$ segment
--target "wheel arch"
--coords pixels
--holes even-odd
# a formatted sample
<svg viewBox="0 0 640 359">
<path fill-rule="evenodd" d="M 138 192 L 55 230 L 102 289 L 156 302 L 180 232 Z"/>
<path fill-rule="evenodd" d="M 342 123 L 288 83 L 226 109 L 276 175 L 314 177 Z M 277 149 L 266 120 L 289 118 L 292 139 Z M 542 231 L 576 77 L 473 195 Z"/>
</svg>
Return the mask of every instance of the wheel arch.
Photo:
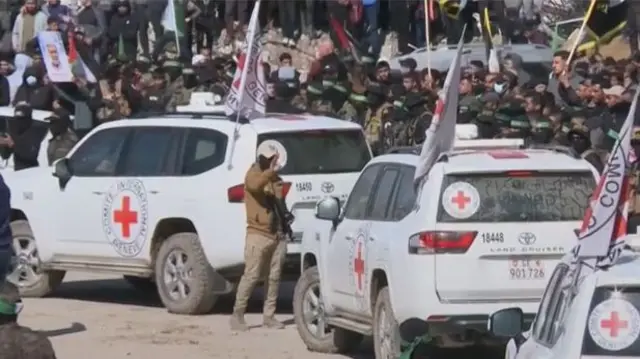
<svg viewBox="0 0 640 359">
<path fill-rule="evenodd" d="M 20 209 L 15 208 L 11 208 L 10 217 L 10 222 L 12 222 L 18 220 L 24 220 L 28 221 L 28 219 L 25 213 Z"/>
<path fill-rule="evenodd" d="M 151 239 L 150 248 L 151 267 L 153 268 L 160 247 L 165 240 L 176 233 L 193 233 L 198 234 L 195 224 L 189 219 L 182 217 L 170 217 L 159 220 L 156 225 Z"/>
<path fill-rule="evenodd" d="M 378 295 L 378 294 L 382 288 L 389 286 L 389 279 L 387 275 L 385 270 L 381 268 L 377 268 L 372 271 L 371 277 L 370 292 L 370 298 L 371 312 L 373 313 Z"/>
<path fill-rule="evenodd" d="M 302 272 L 303 272 L 307 269 L 318 265 L 317 256 L 313 253 L 308 252 L 303 255 L 302 263 L 301 264 L 302 268 Z"/>
</svg>

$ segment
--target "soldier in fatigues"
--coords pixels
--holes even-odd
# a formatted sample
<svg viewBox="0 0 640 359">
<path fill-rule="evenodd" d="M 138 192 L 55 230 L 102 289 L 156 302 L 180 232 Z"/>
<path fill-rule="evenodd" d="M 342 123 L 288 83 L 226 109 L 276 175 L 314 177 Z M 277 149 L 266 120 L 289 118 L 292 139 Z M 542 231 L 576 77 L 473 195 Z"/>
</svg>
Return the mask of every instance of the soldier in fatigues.
<svg viewBox="0 0 640 359">
<path fill-rule="evenodd" d="M 405 146 L 414 146 L 424 142 L 426 129 L 430 126 L 433 115 L 427 106 L 427 101 L 425 97 L 415 93 L 411 93 L 406 96 L 405 105 L 408 111 L 409 119 L 406 123 L 403 131 L 397 140 L 400 145 Z"/>
<path fill-rule="evenodd" d="M 55 160 L 65 157 L 78 141 L 78 138 L 75 133 L 71 128 L 71 123 L 70 116 L 62 109 L 54 111 L 53 116 L 49 117 L 49 127 L 52 137 L 49 141 L 47 149 L 48 162 L 51 166 Z"/>
<path fill-rule="evenodd" d="M 244 256 L 245 262 L 245 269 L 237 289 L 236 300 L 230 322 L 231 329 L 235 331 L 245 331 L 249 328 L 244 320 L 244 316 L 248 302 L 254 288 L 260 279 L 265 278 L 265 297 L 263 311 L 263 325 L 272 328 L 283 329 L 284 325 L 274 318 L 282 268 L 286 254 L 286 240 L 285 233 L 290 232 L 290 224 L 293 218 L 286 208 L 282 192 L 283 180 L 276 174 L 280 167 L 278 149 L 264 142 L 258 146 L 256 163 L 251 166 L 245 177 L 245 203 L 247 223 L 247 231 Z"/>
<path fill-rule="evenodd" d="M 369 107 L 366 112 L 363 127 L 366 139 L 375 154 L 381 154 L 385 149 L 383 148 L 384 138 L 383 139 L 385 123 L 390 120 L 390 116 L 392 105 L 385 101 L 386 97 L 385 89 L 377 83 L 372 83 L 367 88 L 366 96 Z"/>
<path fill-rule="evenodd" d="M 473 93 L 473 85 L 471 79 L 466 75 L 461 81 L 459 87 L 460 95 L 458 115 L 457 123 L 461 124 L 472 123 L 482 108 L 482 105 L 477 97 Z"/>
<path fill-rule="evenodd" d="M 21 326 L 17 323 L 18 315 L 22 307 L 18 288 L 12 283 L 5 281 L 0 286 L 0 346 L 3 358 L 21 358 L 28 359 L 32 358 L 43 359 L 57 359 L 50 340 L 44 335 L 34 331 L 29 328 Z"/>
<path fill-rule="evenodd" d="M 167 106 L 170 109 L 174 109 L 178 106 L 185 106 L 190 104 L 191 95 L 198 84 L 197 77 L 194 70 L 190 67 L 186 67 L 182 69 L 182 76 L 176 79 L 169 90 L 174 92 L 170 93 L 171 97 Z"/>
<path fill-rule="evenodd" d="M 330 116 L 334 114 L 332 103 L 327 94 L 327 90 L 325 86 L 324 81 L 317 81 L 310 83 L 307 87 L 309 105 L 308 107 L 311 113 L 315 115 L 325 115 Z M 327 87 L 332 87 L 334 83 L 327 83 Z M 320 90 L 320 94 L 316 93 Z"/>
</svg>

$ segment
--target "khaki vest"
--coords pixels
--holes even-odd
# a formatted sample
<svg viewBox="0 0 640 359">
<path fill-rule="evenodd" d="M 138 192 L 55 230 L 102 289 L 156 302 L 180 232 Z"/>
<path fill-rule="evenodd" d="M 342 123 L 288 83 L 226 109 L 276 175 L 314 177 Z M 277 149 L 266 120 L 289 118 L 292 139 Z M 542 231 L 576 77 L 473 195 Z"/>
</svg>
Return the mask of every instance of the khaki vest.
<svg viewBox="0 0 640 359">
<path fill-rule="evenodd" d="M 367 110 L 365 121 L 363 128 L 364 128 L 365 136 L 367 141 L 370 145 L 378 142 L 380 138 L 380 134 L 383 118 L 383 113 L 393 106 L 387 103 L 386 103 L 379 107 L 374 113 L 371 109 Z"/>
<path fill-rule="evenodd" d="M 116 80 L 114 92 L 110 90 L 108 82 L 105 80 L 100 80 L 99 83 L 100 89 L 103 96 L 111 95 L 113 97 L 112 101 L 115 106 L 111 108 L 107 106 L 104 106 L 98 110 L 97 115 L 98 119 L 102 121 L 110 117 L 114 112 L 118 112 L 120 116 L 125 117 L 130 115 L 131 111 L 128 103 L 122 92 L 122 80 Z"/>
</svg>

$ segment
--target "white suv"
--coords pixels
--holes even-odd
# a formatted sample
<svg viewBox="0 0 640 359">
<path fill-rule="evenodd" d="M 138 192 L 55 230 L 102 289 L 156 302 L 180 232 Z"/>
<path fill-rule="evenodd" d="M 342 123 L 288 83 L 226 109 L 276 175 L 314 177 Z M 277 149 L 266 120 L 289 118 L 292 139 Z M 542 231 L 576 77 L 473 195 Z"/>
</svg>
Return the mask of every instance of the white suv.
<svg viewBox="0 0 640 359">
<path fill-rule="evenodd" d="M 302 242 L 303 272 L 297 284 L 294 297 L 294 314 L 299 333 L 309 349 L 324 352 L 345 351 L 351 349 L 362 335 L 373 335 L 376 358 L 397 357 L 399 349 L 398 323 L 410 318 L 426 318 L 437 345 L 444 347 L 466 346 L 491 341 L 487 331 L 487 321 L 491 313 L 504 307 L 504 302 L 513 303 L 524 309 L 528 320 L 533 317 L 549 277 L 560 258 L 574 247 L 575 236 L 596 181 L 589 163 L 565 149 L 496 149 L 502 140 L 483 141 L 483 149 L 455 150 L 440 156 L 417 194 L 414 187 L 414 173 L 419 161 L 418 153 L 389 154 L 374 158 L 363 170 L 343 209 L 335 198 L 328 198 L 318 203 L 316 215 L 318 221 L 305 228 Z"/>
<path fill-rule="evenodd" d="M 300 267 L 298 250 L 301 230 L 313 217 L 315 201 L 328 193 L 345 199 L 359 172 L 372 157 L 361 128 L 355 124 L 327 117 L 276 115 L 241 123 L 234 142 L 235 122 L 223 116 L 199 113 L 116 121 L 98 127 L 85 136 L 65 158 L 55 163 L 53 178 L 50 168 L 34 168 L 5 174 L 5 180 L 12 190 L 12 226 L 17 257 L 16 268 L 11 277 L 27 296 L 43 296 L 51 292 L 62 280 L 66 270 L 84 270 L 122 274 L 133 284 L 147 288 L 155 282 L 162 301 L 171 312 L 192 314 L 210 311 L 218 295 L 231 292 L 243 271 L 246 219 L 243 201 L 244 174 L 255 160 L 257 146 L 266 139 L 278 146 L 283 167 L 280 172 L 286 183 L 286 202 L 296 218 L 293 225 L 294 239 L 288 245 L 289 257 L 286 269 L 298 276 Z"/>
</svg>

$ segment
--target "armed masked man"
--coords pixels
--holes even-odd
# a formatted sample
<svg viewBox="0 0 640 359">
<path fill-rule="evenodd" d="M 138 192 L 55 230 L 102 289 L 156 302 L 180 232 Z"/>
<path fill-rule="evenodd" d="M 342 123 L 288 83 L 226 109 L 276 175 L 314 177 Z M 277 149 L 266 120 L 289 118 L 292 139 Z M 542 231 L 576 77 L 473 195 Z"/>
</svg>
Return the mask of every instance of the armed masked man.
<svg viewBox="0 0 640 359">
<path fill-rule="evenodd" d="M 249 329 L 244 319 L 244 314 L 250 297 L 259 279 L 265 278 L 265 298 L 263 310 L 263 326 L 271 328 L 281 329 L 285 326 L 274 318 L 282 268 L 286 254 L 286 235 L 291 235 L 290 225 L 293 221 L 293 217 L 286 208 L 282 192 L 283 188 L 282 179 L 276 174 L 280 167 L 279 159 L 278 142 L 268 140 L 259 144 L 257 152 L 257 160 L 246 173 L 244 194 L 247 222 L 247 231 L 245 247 L 245 269 L 237 289 L 236 299 L 230 323 L 232 331 L 245 331 Z"/>
</svg>

